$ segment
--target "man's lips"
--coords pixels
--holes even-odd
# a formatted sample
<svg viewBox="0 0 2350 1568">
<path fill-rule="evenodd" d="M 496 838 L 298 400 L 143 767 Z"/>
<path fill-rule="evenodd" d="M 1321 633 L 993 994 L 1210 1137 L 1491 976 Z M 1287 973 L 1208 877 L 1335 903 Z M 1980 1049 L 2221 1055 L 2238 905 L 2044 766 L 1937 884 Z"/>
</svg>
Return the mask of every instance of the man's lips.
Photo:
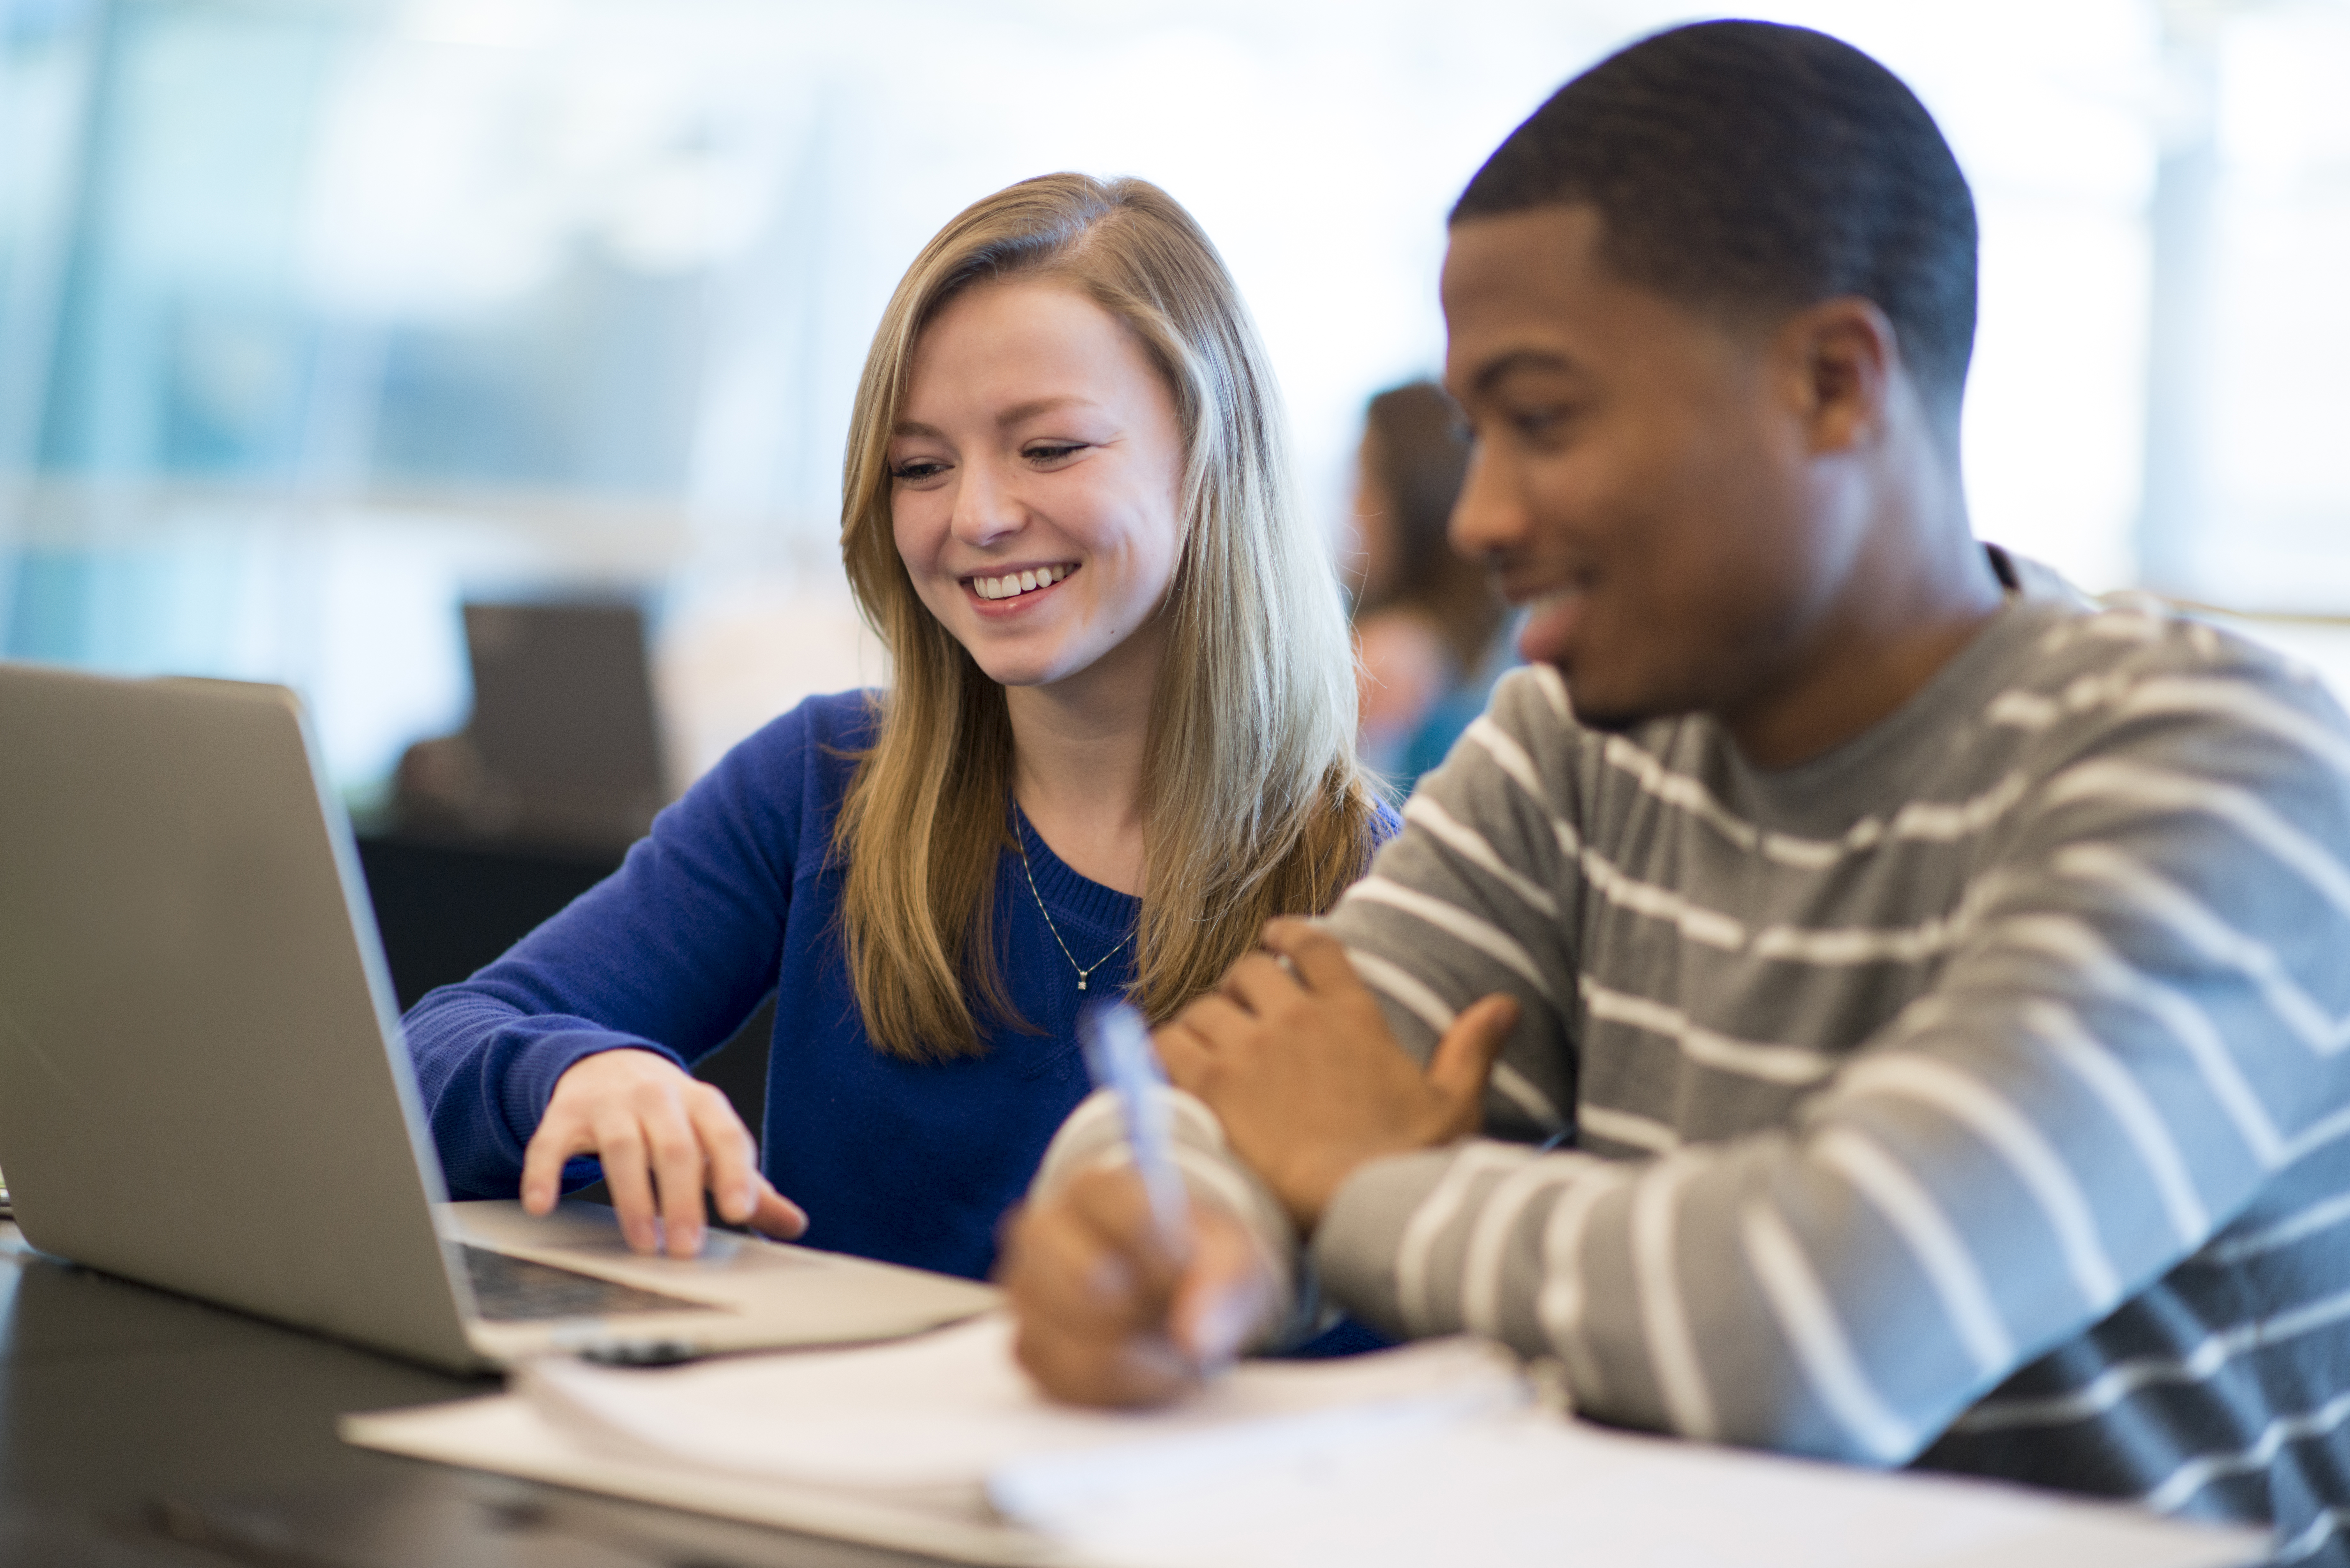
<svg viewBox="0 0 2350 1568">
<path fill-rule="evenodd" d="M 1530 661 L 1563 665 L 1582 620 L 1588 599 L 1588 590 L 1578 585 L 1555 589 L 1532 598 L 1519 639 L 1520 653 Z"/>
</svg>

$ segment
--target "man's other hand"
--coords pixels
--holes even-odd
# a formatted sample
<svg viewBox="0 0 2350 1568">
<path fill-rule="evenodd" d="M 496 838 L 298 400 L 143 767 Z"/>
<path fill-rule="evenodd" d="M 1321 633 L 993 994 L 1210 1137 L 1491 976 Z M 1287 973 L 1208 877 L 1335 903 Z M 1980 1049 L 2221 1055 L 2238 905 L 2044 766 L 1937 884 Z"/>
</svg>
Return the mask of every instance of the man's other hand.
<svg viewBox="0 0 2350 1568">
<path fill-rule="evenodd" d="M 555 1207 L 563 1166 L 575 1156 L 598 1157 L 625 1238 L 632 1251 L 658 1251 L 664 1231 L 669 1254 L 683 1259 L 699 1253 L 706 1227 L 702 1192 L 710 1191 L 723 1218 L 783 1240 L 796 1238 L 806 1229 L 806 1214 L 775 1189 L 759 1170 L 756 1144 L 722 1091 L 690 1076 L 667 1059 L 649 1051 L 623 1048 L 583 1057 L 559 1076 L 542 1122 L 526 1148 L 521 1191 L 525 1210 L 541 1216 Z"/>
<path fill-rule="evenodd" d="M 1005 1234 L 999 1276 L 1016 1316 L 1016 1358 L 1049 1396 L 1074 1403 L 1118 1407 L 1159 1403 L 1185 1391 L 1230 1361 L 1268 1327 L 1279 1291 L 1269 1268 L 1240 1222 L 1210 1203 L 1192 1202 L 1186 1233 L 1171 1244 L 1157 1229 L 1144 1188 L 1130 1168 L 1084 1171 L 1055 1192 L 1016 1213 Z"/>
<path fill-rule="evenodd" d="M 1465 1010 L 1440 1041 L 1425 1071 L 1402 1050 L 1336 940 L 1303 920 L 1281 918 L 1266 925 L 1263 950 L 1235 963 L 1220 991 L 1194 1002 L 1155 1036 L 1171 1081 L 1213 1108 L 1235 1153 L 1264 1179 L 1304 1232 L 1309 1235 L 1338 1186 L 1362 1163 L 1380 1156 L 1440 1145 L 1480 1130 L 1485 1082 L 1520 1014 L 1515 999 L 1496 993 Z"/>
</svg>

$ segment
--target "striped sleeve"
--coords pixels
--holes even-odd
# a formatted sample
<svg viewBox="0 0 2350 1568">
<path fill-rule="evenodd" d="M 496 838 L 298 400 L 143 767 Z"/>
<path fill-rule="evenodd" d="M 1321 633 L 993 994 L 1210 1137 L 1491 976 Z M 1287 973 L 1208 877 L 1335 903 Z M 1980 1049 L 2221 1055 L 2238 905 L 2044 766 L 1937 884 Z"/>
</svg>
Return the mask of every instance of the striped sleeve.
<svg viewBox="0 0 2350 1568">
<path fill-rule="evenodd" d="M 1269 1344 L 1284 1344 L 1302 1339 L 1325 1324 L 1326 1317 L 1311 1279 L 1301 1279 L 1299 1237 L 1278 1199 L 1255 1174 L 1230 1152 L 1220 1122 L 1208 1106 L 1182 1090 L 1169 1088 L 1170 1150 L 1192 1202 L 1211 1204 L 1239 1220 L 1252 1238 L 1269 1277 L 1276 1282 L 1276 1304 L 1264 1337 Z M 1084 1169 L 1130 1165 L 1134 1158 L 1114 1093 L 1103 1089 L 1087 1097 L 1064 1123 L 1048 1147 L 1031 1187 L 1032 1199 L 1045 1196 Z"/>
<path fill-rule="evenodd" d="M 1930 929 L 1931 977 L 1890 1016 L 1827 1057 L 1799 1038 L 1744 1045 L 1743 1081 L 1766 1095 L 1770 1049 L 1785 1052 L 1784 1105 L 1724 1136 L 1683 1138 L 1659 1121 L 1648 1144 L 1586 1105 L 1577 1119 L 1627 1158 L 1480 1141 L 1373 1162 L 1341 1188 L 1312 1242 L 1324 1288 L 1355 1315 L 1418 1335 L 1471 1328 L 1563 1362 L 1579 1406 L 1608 1419 L 1684 1435 L 1869 1462 L 1905 1463 L 2023 1361 L 2083 1333 L 2211 1241 L 2350 1099 L 2350 745 L 2331 699 L 2261 664 L 2241 663 L 2112 680 L 2060 714 L 2002 792 L 1947 928 Z M 1333 919 L 1358 968 L 1422 1045 L 1440 1019 L 1487 991 L 1513 991 L 1531 1005 L 1508 1062 L 1550 1106 L 1574 1107 L 1575 1036 L 1575 910 L 1632 898 L 1686 943 L 1705 941 L 1667 887 L 1609 887 L 1607 857 L 1574 838 L 1569 783 L 1545 754 L 1543 680 L 1526 676 L 1495 709 L 1487 744 L 1448 763 L 1436 795 Z M 1852 1012 L 1878 964 L 1919 961 L 1898 943 L 1809 941 L 1798 979 Z M 1665 1007 L 1660 994 L 1612 1005 Z"/>
<path fill-rule="evenodd" d="M 1378 999 L 1392 1033 L 1414 1057 L 1424 1062 L 1460 1012 L 1482 996 L 1506 991 L 1521 1002 L 1521 1023 L 1488 1088 L 1485 1126 L 1501 1136 L 1537 1143 L 1565 1129 L 1574 1093 L 1567 1054 L 1557 1047 L 1571 1033 L 1577 993 L 1576 940 L 1584 846 L 1572 751 L 1555 742 L 1567 709 L 1565 688 L 1554 672 L 1541 669 L 1513 671 L 1498 688 L 1490 711 L 1472 723 L 1443 765 L 1423 780 L 1404 807 L 1404 829 L 1378 856 L 1369 875 L 1347 892 L 1330 920 L 1357 974 Z"/>
</svg>

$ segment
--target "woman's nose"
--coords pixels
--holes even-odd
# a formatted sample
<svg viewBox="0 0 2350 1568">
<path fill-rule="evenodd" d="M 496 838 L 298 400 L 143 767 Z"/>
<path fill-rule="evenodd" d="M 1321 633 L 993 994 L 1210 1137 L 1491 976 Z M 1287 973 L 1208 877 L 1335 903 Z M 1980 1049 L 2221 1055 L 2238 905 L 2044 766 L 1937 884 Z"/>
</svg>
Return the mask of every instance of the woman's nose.
<svg viewBox="0 0 2350 1568">
<path fill-rule="evenodd" d="M 1024 511 L 1010 486 L 984 462 L 966 462 L 959 480 L 950 526 L 958 541 L 983 548 L 1019 530 L 1026 522 Z"/>
</svg>

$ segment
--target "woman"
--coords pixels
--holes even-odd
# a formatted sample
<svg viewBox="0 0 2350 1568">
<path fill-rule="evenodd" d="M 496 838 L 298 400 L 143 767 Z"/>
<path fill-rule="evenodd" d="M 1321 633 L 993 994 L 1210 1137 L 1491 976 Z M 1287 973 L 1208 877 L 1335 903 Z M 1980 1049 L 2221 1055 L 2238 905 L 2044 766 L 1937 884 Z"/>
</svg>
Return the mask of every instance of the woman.
<svg viewBox="0 0 2350 1568">
<path fill-rule="evenodd" d="M 845 467 L 843 548 L 853 589 L 893 655 L 889 691 L 812 699 L 745 742 L 658 821 L 619 872 L 468 981 L 423 998 L 405 1023 L 452 1195 L 521 1196 L 535 1212 L 601 1166 L 631 1247 L 687 1255 L 701 1242 L 705 1189 L 723 1217 L 814 1244 L 978 1277 L 993 1261 L 995 1224 L 1086 1088 L 1074 1032 L 1079 1003 L 1124 992 L 1159 1020 L 1215 982 L 1274 913 L 1326 909 L 1388 828 L 1351 756 L 1352 667 L 1336 577 L 1291 501 L 1275 386 L 1229 274 L 1189 214 L 1151 184 L 1059 174 L 1014 185 L 953 219 L 919 256 L 886 309 L 859 386 Z M 774 991 L 778 998 L 762 1158 L 722 1096 L 685 1073 Z"/>
<path fill-rule="evenodd" d="M 1422 380 L 1380 392 L 1369 404 L 1358 462 L 1354 522 L 1360 547 L 1354 623 L 1362 666 L 1361 751 L 1367 763 L 1388 778 L 1399 795 L 1408 794 L 1419 775 L 1435 766 L 1483 708 L 1497 678 L 1512 660 L 1510 639 L 1501 636 L 1506 607 L 1492 589 L 1482 566 L 1453 552 L 1446 537 L 1449 518 L 1465 474 L 1469 446 L 1451 400 L 1436 383 Z"/>
</svg>

